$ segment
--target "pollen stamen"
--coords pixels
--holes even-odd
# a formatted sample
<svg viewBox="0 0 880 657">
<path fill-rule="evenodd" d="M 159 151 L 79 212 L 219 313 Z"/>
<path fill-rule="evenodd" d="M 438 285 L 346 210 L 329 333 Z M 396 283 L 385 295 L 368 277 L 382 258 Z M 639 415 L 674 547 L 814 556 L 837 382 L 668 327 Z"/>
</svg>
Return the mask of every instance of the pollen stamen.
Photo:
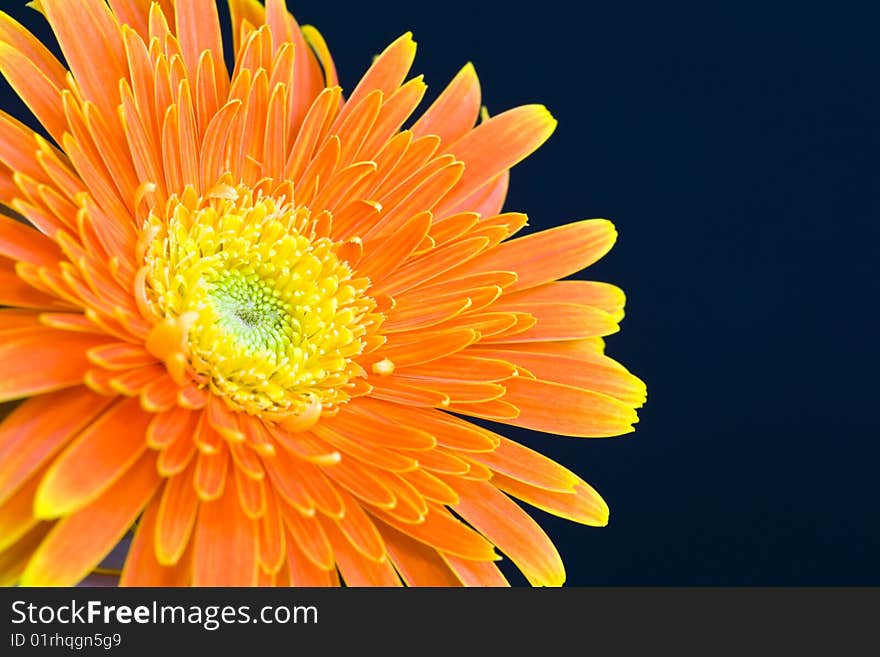
<svg viewBox="0 0 880 657">
<path fill-rule="evenodd" d="M 222 397 L 231 408 L 283 422 L 285 427 L 304 431 L 323 413 L 348 400 L 349 379 L 364 373 L 351 359 L 364 351 L 363 336 L 382 320 L 370 314 L 376 303 L 364 294 L 368 280 L 353 278 L 349 265 L 337 257 L 338 246 L 326 237 L 315 238 L 308 210 L 279 199 L 255 194 L 246 189 L 217 186 L 224 192 L 199 199 L 189 190 L 168 204 L 164 219 L 152 214 L 145 229 L 158 232 L 144 260 L 146 269 L 142 292 L 161 319 L 148 339 L 148 350 L 178 370 L 183 355 L 190 379 Z"/>
</svg>

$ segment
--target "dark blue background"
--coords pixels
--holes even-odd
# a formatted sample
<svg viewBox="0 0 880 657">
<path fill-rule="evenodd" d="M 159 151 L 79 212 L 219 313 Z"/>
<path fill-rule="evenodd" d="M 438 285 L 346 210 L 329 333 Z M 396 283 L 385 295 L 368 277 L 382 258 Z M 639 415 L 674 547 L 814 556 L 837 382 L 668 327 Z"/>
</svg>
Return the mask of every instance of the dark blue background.
<svg viewBox="0 0 880 657">
<path fill-rule="evenodd" d="M 649 400 L 636 433 L 621 439 L 587 440 L 518 432 L 515 437 L 567 464 L 595 485 L 612 505 L 611 524 L 605 529 L 584 528 L 537 512 L 566 560 L 571 585 L 880 585 L 880 522 L 876 476 L 880 450 L 873 414 L 877 377 L 878 132 L 880 81 L 875 15 L 839 3 L 816 9 L 776 3 L 721 5 L 543 2 L 303 2 L 290 5 L 299 20 L 320 27 L 335 57 L 343 86 L 350 90 L 375 54 L 400 33 L 411 29 L 420 45 L 415 72 L 424 74 L 434 94 L 470 59 L 481 76 L 485 103 L 493 114 L 522 103 L 544 102 L 560 122 L 547 146 L 514 170 L 507 208 L 528 212 L 533 230 L 591 216 L 612 218 L 621 234 L 617 248 L 587 275 L 621 285 L 628 293 L 628 313 L 621 333 L 608 339 L 608 351 L 649 383 Z"/>
</svg>

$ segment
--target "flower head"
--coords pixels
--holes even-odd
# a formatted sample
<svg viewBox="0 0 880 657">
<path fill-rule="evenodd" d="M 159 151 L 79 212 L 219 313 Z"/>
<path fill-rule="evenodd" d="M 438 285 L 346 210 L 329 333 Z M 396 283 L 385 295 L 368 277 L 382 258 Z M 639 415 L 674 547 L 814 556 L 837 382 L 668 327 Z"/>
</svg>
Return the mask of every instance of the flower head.
<svg viewBox="0 0 880 657">
<path fill-rule="evenodd" d="M 0 401 L 21 401 L 0 426 L 0 583 L 69 586 L 83 580 L 126 535 L 133 534 L 120 580 L 131 585 L 504 585 L 497 561 L 503 552 L 534 585 L 561 585 L 565 572 L 555 546 L 513 498 L 577 522 L 604 526 L 609 510 L 597 493 L 573 472 L 468 417 L 568 436 L 612 436 L 630 432 L 646 393 L 642 382 L 604 354 L 603 339 L 623 317 L 623 293 L 611 284 L 562 279 L 592 264 L 610 249 L 617 234 L 608 220 L 588 220 L 514 238 L 527 223 L 524 214 L 502 211 L 510 169 L 550 137 L 556 122 L 542 106 L 522 106 L 479 122 L 480 90 L 473 67 L 466 65 L 424 113 L 404 128 L 427 89 L 419 76 L 407 81 L 416 46 L 408 33 L 386 48 L 351 92 L 343 95 L 325 41 L 313 27 L 300 27 L 279 0 L 230 0 L 236 66 L 228 73 L 215 0 L 42 0 L 37 4 L 57 38 L 69 71 L 24 27 L 0 13 L 0 71 L 45 128 L 44 136 L 0 112 L 0 338 Z"/>
</svg>

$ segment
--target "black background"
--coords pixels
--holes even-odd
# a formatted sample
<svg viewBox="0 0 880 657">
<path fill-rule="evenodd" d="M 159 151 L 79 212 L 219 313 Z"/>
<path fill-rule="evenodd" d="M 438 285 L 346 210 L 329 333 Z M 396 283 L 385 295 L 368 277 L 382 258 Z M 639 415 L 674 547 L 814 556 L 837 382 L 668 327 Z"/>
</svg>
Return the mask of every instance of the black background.
<svg viewBox="0 0 880 657">
<path fill-rule="evenodd" d="M 420 47 L 413 74 L 424 73 L 433 97 L 466 61 L 474 61 L 490 113 L 533 101 L 546 104 L 560 122 L 556 133 L 542 149 L 514 170 L 506 209 L 528 212 L 532 231 L 591 216 L 612 218 L 621 236 L 613 252 L 583 276 L 620 284 L 629 294 L 623 332 L 608 339 L 608 352 L 648 382 L 649 400 L 635 434 L 610 440 L 571 439 L 507 430 L 508 434 L 570 466 L 599 489 L 612 507 L 611 524 L 605 529 L 586 528 L 536 512 L 566 559 L 569 585 L 769 585 L 880 585 L 880 518 L 875 478 L 880 452 L 874 414 L 877 381 L 878 127 L 880 88 L 875 16 L 844 2 L 817 8 L 774 3 L 719 3 L 423 2 L 303 2 L 289 4 L 300 22 L 319 26 L 333 52 L 343 87 L 350 90 L 378 51 L 399 34 L 412 29 Z M 45 37 L 43 21 L 17 0 L 3 7 Z M 26 115 L 5 84 L 0 90 L 3 108 L 21 117 Z"/>
</svg>

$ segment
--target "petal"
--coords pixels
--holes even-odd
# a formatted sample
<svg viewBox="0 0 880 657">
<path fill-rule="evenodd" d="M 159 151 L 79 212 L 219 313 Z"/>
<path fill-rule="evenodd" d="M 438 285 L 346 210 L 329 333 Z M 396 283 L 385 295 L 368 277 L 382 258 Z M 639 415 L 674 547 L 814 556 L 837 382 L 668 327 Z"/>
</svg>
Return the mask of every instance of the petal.
<svg viewBox="0 0 880 657">
<path fill-rule="evenodd" d="M 290 585 L 300 587 L 318 587 L 339 586 L 338 574 L 334 566 L 330 570 L 320 568 L 307 558 L 294 540 L 288 535 L 286 540 L 287 550 L 287 567 L 289 571 Z"/>
<path fill-rule="evenodd" d="M 455 508 L 456 512 L 490 540 L 515 563 L 533 586 L 561 586 L 565 579 L 565 570 L 557 550 L 540 526 L 513 501 L 494 487 L 491 483 L 462 480 L 456 484 L 461 500 Z"/>
<path fill-rule="evenodd" d="M 491 482 L 505 492 L 544 511 L 572 521 L 591 526 L 599 527 L 608 525 L 609 511 L 608 506 L 598 493 L 585 482 L 581 481 L 569 492 L 558 492 L 532 486 L 496 473 Z"/>
<path fill-rule="evenodd" d="M 594 391 L 610 396 L 637 407 L 642 405 L 646 399 L 646 387 L 644 383 L 610 358 L 601 354 L 586 353 L 573 357 L 548 351 L 544 353 L 535 353 L 524 350 L 530 345 L 522 344 L 516 351 L 503 349 L 509 345 L 498 345 L 498 350 L 482 349 L 478 352 L 504 359 L 523 368 L 539 379 Z"/>
<path fill-rule="evenodd" d="M 438 215 L 442 216 L 443 211 L 454 207 L 489 181 L 513 166 L 529 155 L 548 139 L 555 129 L 557 122 L 543 105 L 527 105 L 512 109 L 497 115 L 478 126 L 448 147 L 447 151 L 466 164 L 465 172 L 456 188 L 438 208 Z"/>
<path fill-rule="evenodd" d="M 227 482 L 230 466 L 229 451 L 225 442 L 221 441 L 216 452 L 200 451 L 197 458 L 194 476 L 195 489 L 200 499 L 204 501 L 217 500 L 227 486 L 234 488 L 234 484 Z"/>
<path fill-rule="evenodd" d="M 519 377 L 505 382 L 507 392 L 503 400 L 519 409 L 520 413 L 515 419 L 506 420 L 508 424 L 550 433 L 583 437 L 604 437 L 620 435 L 634 431 L 631 425 L 639 421 L 635 411 L 628 405 L 606 395 L 587 390 L 550 382 Z"/>
<path fill-rule="evenodd" d="M 364 556 L 373 561 L 379 562 L 386 558 L 386 547 L 381 534 L 371 518 L 367 515 L 358 501 L 354 497 L 343 492 L 343 499 L 345 506 L 345 512 L 341 518 L 335 520 L 337 527 L 355 549 Z"/>
<path fill-rule="evenodd" d="M 171 566 L 178 562 L 189 544 L 199 507 L 199 500 L 193 489 L 193 476 L 194 466 L 192 462 L 187 469 L 167 480 L 163 488 L 156 513 L 154 534 L 151 538 L 151 549 L 155 554 L 156 561 L 165 566 Z"/>
<path fill-rule="evenodd" d="M 177 569 L 163 565 L 157 560 L 154 545 L 154 539 L 157 513 L 159 506 L 159 498 L 155 497 L 147 507 L 139 521 L 125 561 L 119 582 L 120 586 L 131 587 L 168 587 L 177 585 Z"/>
<path fill-rule="evenodd" d="M 53 463 L 43 480 L 36 497 L 34 511 L 38 517 L 49 518 L 65 515 L 83 507 L 97 498 L 125 473 L 139 459 L 146 449 L 144 437 L 150 416 L 142 411 L 136 398 L 130 398 L 116 404 L 82 431 L 73 442 Z"/>
<path fill-rule="evenodd" d="M 460 212 L 473 212 L 478 213 L 484 217 L 490 217 L 501 212 L 508 193 L 510 175 L 508 169 L 500 174 L 452 207 L 444 207 L 441 218 Z"/>
<path fill-rule="evenodd" d="M 451 555 L 443 555 L 444 559 L 462 582 L 468 587 L 509 587 L 510 585 L 495 563 L 491 562 L 469 560 Z"/>
<path fill-rule="evenodd" d="M 323 526 L 333 546 L 335 560 L 346 586 L 353 587 L 375 586 L 380 587 L 399 587 L 403 584 L 387 557 L 378 563 L 365 557 L 351 546 L 338 529 L 329 521 L 323 521 Z"/>
<path fill-rule="evenodd" d="M 21 260 L 38 265 L 53 266 L 65 258 L 56 244 L 39 232 L 19 221 L 0 215 L 0 254 L 15 260 Z"/>
<path fill-rule="evenodd" d="M 579 481 L 578 477 L 560 464 L 533 450 L 507 438 L 499 437 L 500 441 L 497 448 L 492 452 L 467 455 L 468 459 L 476 461 L 492 469 L 494 473 L 501 473 L 515 480 L 550 491 L 569 493 Z"/>
<path fill-rule="evenodd" d="M 49 310 L 70 309 L 72 304 L 40 291 L 26 282 L 18 275 L 16 266 L 10 261 L 0 256 L 0 305 Z"/>
<path fill-rule="evenodd" d="M 50 24 L 67 62 L 85 98 L 97 103 L 106 116 L 115 116 L 115 102 L 108 90 L 117 90 L 119 80 L 127 77 L 127 69 L 121 35 L 117 21 L 103 0 L 84 0 L 75 4 L 61 0 L 40 0 L 43 12 Z"/>
<path fill-rule="evenodd" d="M 478 271 L 497 270 L 517 272 L 518 280 L 506 289 L 508 293 L 533 287 L 564 277 L 581 270 L 596 262 L 610 250 L 616 239 L 617 234 L 612 223 L 603 219 L 591 219 L 560 226 L 506 242 L 455 270 L 456 274 L 462 275 Z"/>
<path fill-rule="evenodd" d="M 41 469 L 37 471 L 6 500 L 0 506 L 0 553 L 11 546 L 23 537 L 41 521 L 33 515 L 33 500 L 44 470 Z"/>
<path fill-rule="evenodd" d="M 322 570 L 331 570 L 334 565 L 334 551 L 322 524 L 318 521 L 317 516 L 304 515 L 295 509 L 282 503 L 279 507 L 284 524 L 293 543 L 297 546 L 299 551 L 316 567 Z"/>
<path fill-rule="evenodd" d="M 538 287 L 507 295 L 504 299 L 510 303 L 522 304 L 539 303 L 570 303 L 595 306 L 615 316 L 615 321 L 620 321 L 626 300 L 624 292 L 620 288 L 607 283 L 579 280 L 554 281 Z"/>
<path fill-rule="evenodd" d="M 415 136 L 433 134 L 438 136 L 446 143 L 452 143 L 468 132 L 474 125 L 478 117 L 481 104 L 481 92 L 478 78 L 472 64 L 468 63 L 464 66 L 427 110 L 413 125 L 411 129 Z"/>
<path fill-rule="evenodd" d="M 196 80 L 200 57 L 205 51 L 209 52 L 215 63 L 221 65 L 215 68 L 217 72 L 216 81 L 220 93 L 224 94 L 228 85 L 228 78 L 225 73 L 223 45 L 217 8 L 215 0 L 191 0 L 187 2 L 175 2 L 176 34 L 189 75 L 190 80 Z"/>
<path fill-rule="evenodd" d="M 277 573 L 284 565 L 287 548 L 286 533 L 281 515 L 279 503 L 271 487 L 265 485 L 265 512 L 260 520 L 259 553 L 259 562 L 262 570 L 272 573 Z"/>
<path fill-rule="evenodd" d="M 257 577 L 258 523 L 246 516 L 241 508 L 234 486 L 226 486 L 220 498 L 210 502 L 202 502 L 194 534 L 193 573 L 193 586 L 255 586 Z"/>
<path fill-rule="evenodd" d="M 612 316 L 604 311 L 592 306 L 578 305 L 571 303 L 535 303 L 527 305 L 512 304 L 503 299 L 493 306 L 493 310 L 505 312 L 522 312 L 529 313 L 537 319 L 537 324 L 522 332 L 492 337 L 482 340 L 483 344 L 490 344 L 514 342 L 553 341 L 575 340 L 592 337 L 603 337 L 619 331 L 619 326 Z"/>
<path fill-rule="evenodd" d="M 0 362 L 4 362 L 4 372 L 0 384 L 0 401 L 16 399 L 81 384 L 90 364 L 86 356 L 87 349 L 106 341 L 105 337 L 54 330 L 50 328 L 39 328 L 26 335 L 19 335 L 0 343 Z M 34 367 L 33 363 L 40 363 L 41 367 Z"/>
<path fill-rule="evenodd" d="M 155 455 L 147 452 L 132 467 L 100 496 L 87 506 L 58 522 L 31 558 L 21 578 L 21 586 L 73 586 L 92 571 L 123 537 L 154 493 L 161 480 L 155 472 Z"/>
<path fill-rule="evenodd" d="M 453 587 L 461 586 L 462 582 L 455 574 L 437 551 L 411 538 L 387 525 L 383 524 L 382 531 L 391 559 L 405 583 L 410 586 Z"/>
<path fill-rule="evenodd" d="M 23 537 L 10 547 L 0 553 L 0 586 L 13 586 L 18 582 L 30 558 L 52 527 L 51 523 L 44 522 L 34 527 Z"/>
<path fill-rule="evenodd" d="M 415 524 L 403 523 L 384 512 L 377 509 L 370 509 L 371 514 L 412 538 L 440 551 L 470 559 L 492 561 L 496 556 L 492 545 L 481 536 L 451 515 L 445 508 L 429 504 L 429 511 L 423 522 Z"/>
<path fill-rule="evenodd" d="M 408 32 L 394 41 L 378 56 L 352 92 L 337 120 L 337 126 L 353 110 L 362 99 L 375 90 L 379 90 L 386 96 L 391 95 L 400 85 L 411 68 L 416 53 L 416 45 L 412 38 L 412 34 Z"/>
<path fill-rule="evenodd" d="M 0 425 L 0 501 L 4 500 L 14 491 L 39 467 L 51 457 L 83 428 L 88 426 L 113 400 L 95 394 L 87 388 L 80 386 L 69 389 L 32 398 L 21 403 Z"/>
</svg>

